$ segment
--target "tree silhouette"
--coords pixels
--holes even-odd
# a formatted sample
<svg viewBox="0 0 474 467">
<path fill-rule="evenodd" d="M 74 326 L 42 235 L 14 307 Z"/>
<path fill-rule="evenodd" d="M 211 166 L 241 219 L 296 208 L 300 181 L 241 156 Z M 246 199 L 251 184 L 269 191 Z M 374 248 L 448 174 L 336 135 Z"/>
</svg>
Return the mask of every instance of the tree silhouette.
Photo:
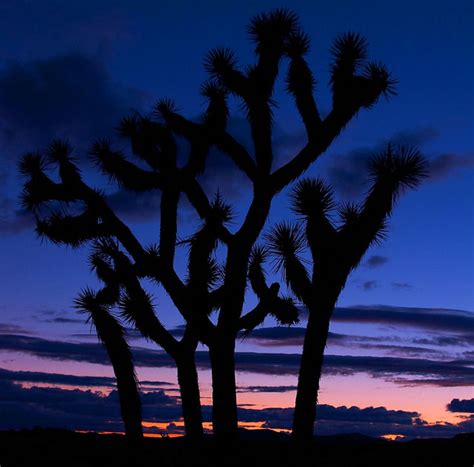
<svg viewBox="0 0 474 467">
<path fill-rule="evenodd" d="M 388 146 L 385 152 L 373 158 L 370 163 L 371 187 L 364 201 L 360 206 L 348 203 L 339 208 L 340 223 L 336 226 L 329 217 L 336 206 L 331 188 L 320 179 L 304 179 L 297 183 L 292 192 L 292 209 L 302 219 L 304 230 L 297 224 L 283 223 L 276 225 L 266 237 L 269 252 L 275 259 L 276 269 L 282 271 L 287 284 L 295 295 L 308 309 L 308 318 L 299 375 L 292 434 L 297 439 L 310 439 L 313 435 L 320 376 L 332 312 L 350 273 L 359 263 L 369 246 L 385 238 L 387 221 L 391 214 L 395 202 L 402 189 L 416 187 L 427 174 L 426 162 L 417 150 L 403 147 L 395 148 Z M 312 265 L 309 273 L 300 254 L 309 247 Z M 264 273 L 259 263 L 259 274 Z"/>
<path fill-rule="evenodd" d="M 107 286 L 96 293 L 90 289 L 85 289 L 76 300 L 76 307 L 89 314 L 89 318 L 95 329 L 100 340 L 104 345 L 111 361 L 116 379 L 121 411 L 127 437 L 135 444 L 142 439 L 143 434 L 141 422 L 141 406 L 138 386 L 130 348 L 125 338 L 125 329 L 111 313 L 110 308 L 113 291 Z"/>
<path fill-rule="evenodd" d="M 237 434 L 237 413 L 235 371 L 235 341 L 240 330 L 250 330 L 270 313 L 282 322 L 291 323 L 296 320 L 296 308 L 289 297 L 279 297 L 277 284 L 267 287 L 263 276 L 248 270 L 250 259 L 257 261 L 259 256 L 251 251 L 262 231 L 275 195 L 297 178 L 326 150 L 343 129 L 362 108 L 370 108 L 383 95 L 392 95 L 394 82 L 383 63 L 366 63 L 366 42 L 353 32 L 342 36 L 334 44 L 331 85 L 333 98 L 332 110 L 322 119 L 313 95 L 315 80 L 305 59 L 310 43 L 308 36 L 301 30 L 296 15 L 286 10 L 274 10 L 251 19 L 248 31 L 256 46 L 256 64 L 240 68 L 232 51 L 226 48 L 213 49 L 206 57 L 205 66 L 210 78 L 202 87 L 202 93 L 209 101 L 201 121 L 195 122 L 181 115 L 172 101 L 165 99 L 157 103 L 153 117 L 135 116 L 125 119 L 120 127 L 121 134 L 129 139 L 133 153 L 139 160 L 139 164 L 130 161 L 106 141 L 98 141 L 90 152 L 99 169 L 123 188 L 133 192 L 161 191 L 159 247 L 144 247 L 129 228 L 110 207 L 104 194 L 86 184 L 77 167 L 68 145 L 55 142 L 49 152 L 49 162 L 59 169 L 59 184 L 47 175 L 42 155 L 27 155 L 22 162 L 22 171 L 28 178 L 24 188 L 23 206 L 38 213 L 37 232 L 55 242 L 76 246 L 102 238 L 114 238 L 125 251 L 137 276 L 150 278 L 161 284 L 186 322 L 193 342 L 197 339 L 209 347 L 212 372 L 214 433 L 222 439 L 234 439 Z M 252 183 L 253 197 L 243 222 L 232 231 L 226 225 L 232 212 L 219 196 L 210 201 L 198 178 L 206 169 L 207 153 L 214 146 L 233 163 Z M 273 131 L 274 87 L 282 60 L 287 60 L 286 89 L 293 98 L 306 130 L 306 145 L 285 164 L 273 171 Z M 181 194 L 185 195 L 204 223 L 189 241 L 188 276 L 185 281 L 175 272 L 174 263 L 177 229 L 177 212 Z M 252 154 L 227 131 L 229 95 L 241 102 L 251 130 L 253 149 Z M 259 302 L 253 310 L 243 314 L 248 272 Z M 187 161 L 179 166 L 177 162 L 176 136 L 187 139 L 190 149 Z M 47 217 L 36 209 L 52 201 L 59 202 L 61 207 Z M 219 242 L 225 247 L 224 266 L 218 271 L 215 248 Z M 208 316 L 213 311 L 217 311 L 217 323 L 213 323 Z M 70 211 L 72 206 L 83 206 L 80 213 Z M 164 339 L 158 343 L 166 350 Z"/>
<path fill-rule="evenodd" d="M 182 339 L 178 341 L 171 333 L 167 331 L 157 317 L 151 295 L 144 290 L 130 260 L 119 248 L 118 244 L 108 239 L 102 239 L 94 242 L 90 262 L 98 277 L 104 282 L 105 286 L 99 293 L 93 294 L 87 289 L 82 292 L 76 303 L 79 308 L 92 314 L 97 306 L 109 314 L 109 321 L 116 327 L 121 325 L 110 314 L 110 307 L 116 306 L 123 321 L 137 329 L 144 337 L 160 346 L 169 353 L 176 363 L 178 380 L 180 391 L 186 436 L 193 438 L 199 438 L 203 434 L 199 387 L 194 355 L 198 341 L 187 325 Z M 132 355 L 129 351 L 127 354 L 122 353 L 118 361 L 111 358 L 118 383 L 117 366 L 133 366 Z M 127 429 L 127 415 L 135 419 L 140 416 L 139 406 L 135 405 L 135 413 L 131 410 L 125 412 L 122 407 L 122 414 Z M 98 332 L 100 338 L 108 349 L 108 335 L 105 330 L 102 334 Z M 121 390 L 118 384 L 119 395 L 122 400 Z M 127 398 L 126 393 L 123 397 Z"/>
<path fill-rule="evenodd" d="M 119 375 L 128 369 L 133 372 L 132 355 L 124 350 L 127 345 L 121 326 L 110 313 L 110 308 L 118 303 L 123 317 L 146 337 L 167 351 L 176 362 L 182 402 L 186 434 L 191 437 L 199 437 L 202 433 L 202 419 L 197 371 L 195 366 L 194 355 L 198 341 L 196 332 L 191 332 L 188 325 L 181 341 L 177 341 L 165 328 L 157 317 L 150 297 L 140 284 L 140 277 L 144 277 L 148 268 L 154 269 L 159 261 L 161 271 L 165 268 L 165 261 L 172 261 L 175 247 L 177 203 L 170 207 L 170 194 L 166 190 L 162 191 L 160 242 L 158 249 L 153 246 L 146 250 L 142 247 L 130 231 L 110 209 L 103 194 L 88 187 L 84 182 L 71 156 L 71 147 L 63 141 L 56 141 L 49 147 L 47 159 L 39 154 L 26 154 L 22 160 L 21 171 L 30 177 L 24 188 L 23 199 L 25 207 L 36 211 L 51 200 L 60 201 L 68 207 L 81 200 L 84 204 L 83 211 L 76 215 L 62 213 L 64 206 L 53 208 L 52 214 L 43 218 L 37 217 L 37 233 L 57 243 L 77 247 L 87 242 L 92 242 L 94 249 L 91 259 L 91 264 L 97 275 L 107 286 L 96 294 L 87 289 L 76 302 L 78 307 L 90 313 L 100 338 L 104 342 L 116 374 L 119 394 L 123 386 L 119 381 Z M 134 427 L 140 416 L 140 404 L 125 403 L 122 409 L 127 432 L 134 438 L 138 430 L 128 428 L 130 418 Z M 61 183 L 55 183 L 45 173 L 47 161 L 58 166 Z M 121 240 L 135 256 L 130 257 L 120 250 L 115 242 L 110 239 L 115 237 Z M 107 143 L 101 142 L 94 145 L 91 152 L 108 151 Z M 120 353 L 120 361 L 112 356 L 119 354 L 109 348 L 118 345 L 118 333 L 123 349 Z M 126 390 L 119 400 L 126 401 L 128 394 Z M 97 327 L 95 316 L 103 318 Z M 134 258 L 141 259 L 139 267 Z M 107 332 L 108 323 L 112 328 Z M 172 214 L 174 208 L 174 227 Z M 132 415 L 132 408 L 137 412 Z"/>
</svg>

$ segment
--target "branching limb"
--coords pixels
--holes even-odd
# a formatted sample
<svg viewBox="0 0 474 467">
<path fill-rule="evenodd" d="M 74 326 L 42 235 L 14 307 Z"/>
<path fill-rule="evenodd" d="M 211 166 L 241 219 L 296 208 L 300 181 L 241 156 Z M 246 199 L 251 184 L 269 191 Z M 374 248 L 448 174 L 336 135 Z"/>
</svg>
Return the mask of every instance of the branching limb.
<svg viewBox="0 0 474 467">
<path fill-rule="evenodd" d="M 290 63 L 286 79 L 287 91 L 293 95 L 296 105 L 305 126 L 308 141 L 314 141 L 316 137 L 321 124 L 321 120 L 315 99 L 313 95 L 315 80 L 311 71 L 304 57 L 308 52 L 310 42 L 308 36 L 303 33 L 299 32 L 290 36 L 286 49 L 290 59 Z"/>
<path fill-rule="evenodd" d="M 225 130 L 227 119 L 227 106 L 220 102 L 223 98 L 218 89 L 212 89 L 208 83 L 203 89 L 209 100 L 208 108 L 205 114 L 205 119 L 203 123 L 193 122 L 179 114 L 168 101 L 162 101 L 157 104 L 156 111 L 160 117 L 164 119 L 169 129 L 186 138 L 193 146 L 192 157 L 188 159 L 187 169 L 193 176 L 202 170 L 209 147 L 214 144 L 222 151 L 229 156 L 238 168 L 245 173 L 250 180 L 254 180 L 256 169 L 254 162 L 244 146 Z"/>
<path fill-rule="evenodd" d="M 96 163 L 103 173 L 124 188 L 131 191 L 140 192 L 144 192 L 156 189 L 161 189 L 163 184 L 162 176 L 157 172 L 153 172 L 142 169 L 126 159 L 122 153 L 118 151 L 112 150 L 108 141 L 102 140 L 94 144 L 91 149 L 90 153 Z"/>
<path fill-rule="evenodd" d="M 111 229 L 104 223 L 99 221 L 98 215 L 91 208 L 87 208 L 80 214 L 75 216 L 71 215 L 64 215 L 57 212 L 44 219 L 37 219 L 36 232 L 40 237 L 46 237 L 54 243 L 68 245 L 74 247 L 80 246 L 86 242 L 97 238 L 111 235 Z"/>
<path fill-rule="evenodd" d="M 296 324 L 299 320 L 298 316 L 299 310 L 291 297 L 278 297 L 279 287 L 279 283 L 273 283 L 265 294 L 260 300 L 256 307 L 242 316 L 239 320 L 238 325 L 238 329 L 250 332 L 262 323 L 267 316 L 272 316 L 281 324 L 291 325 Z"/>
<path fill-rule="evenodd" d="M 268 243 L 269 252 L 274 258 L 275 271 L 281 271 L 287 283 L 297 298 L 307 304 L 311 299 L 311 283 L 306 268 L 305 268 L 299 255 L 305 247 L 305 240 L 303 235 L 297 225 L 292 225 L 288 223 L 280 223 L 273 227 L 272 229 L 265 237 Z"/>
<path fill-rule="evenodd" d="M 189 241 L 190 245 L 188 260 L 188 278 L 187 287 L 193 301 L 197 302 L 198 307 L 202 307 L 207 310 L 206 314 L 210 312 L 208 297 L 210 289 L 216 286 L 221 276 L 221 271 L 213 255 L 218 243 L 219 233 L 223 225 L 232 219 L 232 211 L 231 207 L 223 202 L 218 193 L 211 205 L 211 209 L 201 228 L 193 235 Z"/>
<path fill-rule="evenodd" d="M 184 285 L 174 271 L 169 271 L 162 267 L 159 256 L 149 254 L 130 230 L 120 219 L 108 205 L 103 195 L 89 187 L 81 178 L 78 170 L 68 155 L 64 157 L 64 148 L 57 144 L 57 152 L 55 160 L 58 165 L 62 183 L 57 186 L 60 193 L 67 192 L 72 199 L 83 202 L 87 208 L 80 216 L 65 216 L 58 213 L 43 221 L 38 221 L 38 228 L 40 232 L 50 236 L 51 240 L 57 242 L 67 242 L 75 247 L 87 240 L 92 240 L 106 236 L 116 237 L 135 261 L 142 272 L 162 283 L 166 290 L 181 313 L 185 316 L 188 305 Z M 30 195 L 45 202 L 50 201 L 63 201 L 53 198 L 55 192 L 38 193 L 31 191 Z M 53 183 L 45 173 L 41 171 L 41 177 L 48 180 Z"/>
<path fill-rule="evenodd" d="M 322 261 L 328 256 L 328 252 L 332 251 L 336 240 L 336 231 L 329 218 L 330 213 L 335 205 L 332 190 L 330 186 L 320 179 L 307 178 L 302 180 L 296 184 L 292 191 L 291 198 L 293 211 L 304 219 L 306 226 L 306 239 L 311 251 L 314 263 L 320 266 Z"/>
<path fill-rule="evenodd" d="M 262 95 L 269 99 L 273 92 L 274 84 L 278 74 L 278 70 L 280 61 L 285 54 L 287 42 L 289 37 L 297 33 L 299 28 L 298 19 L 295 13 L 285 9 L 276 9 L 268 13 L 263 13 L 253 17 L 248 28 L 249 33 L 256 46 L 255 50 L 258 60 L 253 77 L 257 82 L 258 89 Z"/>
<path fill-rule="evenodd" d="M 122 119 L 119 130 L 122 136 L 129 139 L 133 153 L 139 158 L 147 163 L 153 171 L 157 171 L 168 176 L 172 175 L 176 168 L 177 154 L 177 146 L 173 135 L 169 128 L 159 123 L 148 118 L 137 115 L 133 115 Z"/>
<path fill-rule="evenodd" d="M 331 113 L 319 124 L 314 109 L 308 112 L 312 106 L 310 98 L 308 110 L 303 109 L 302 118 L 312 116 L 316 123 L 311 125 L 311 131 L 308 136 L 308 143 L 294 158 L 274 172 L 271 177 L 272 188 L 274 192 L 278 192 L 303 173 L 320 155 L 324 153 L 332 142 L 359 111 L 362 108 L 368 108 L 375 104 L 381 95 L 388 97 L 395 94 L 395 86 L 396 82 L 383 64 L 375 62 L 364 64 L 367 54 L 367 43 L 360 35 L 352 33 L 348 33 L 337 39 L 332 49 L 333 59 L 331 83 L 333 94 L 333 107 Z M 300 62 L 302 77 L 306 76 L 304 85 L 307 95 L 311 84 L 311 75 L 304 69 L 304 64 Z"/>
<path fill-rule="evenodd" d="M 204 66 L 206 70 L 212 78 L 217 80 L 221 85 L 227 89 L 233 94 L 238 96 L 245 100 L 248 92 L 248 78 L 237 68 L 237 60 L 233 52 L 228 48 L 221 47 L 211 50 L 207 55 L 204 61 Z"/>
<path fill-rule="evenodd" d="M 262 323 L 267 316 L 270 315 L 276 318 L 281 324 L 295 324 L 298 320 L 298 310 L 292 299 L 288 297 L 278 297 L 280 287 L 278 283 L 273 283 L 270 287 L 266 285 L 265 273 L 263 269 L 263 264 L 266 260 L 268 254 L 266 249 L 261 247 L 255 247 L 252 252 L 250 261 L 248 277 L 253 290 L 259 299 L 258 305 L 252 310 L 240 318 L 238 325 L 239 330 L 243 329 L 249 332 Z"/>
<path fill-rule="evenodd" d="M 193 178 L 187 177 L 182 179 L 182 189 L 187 196 L 190 202 L 196 210 L 201 219 L 205 220 L 212 212 L 212 204 L 199 183 Z M 219 239 L 228 244 L 232 241 L 233 236 L 225 226 L 223 225 L 217 227 Z"/>
<path fill-rule="evenodd" d="M 372 186 L 361 207 L 355 207 L 347 206 L 343 214 L 345 221 L 338 234 L 342 245 L 346 249 L 350 268 L 356 267 L 371 244 L 384 238 L 386 223 L 392 212 L 393 207 L 400 193 L 403 189 L 416 187 L 427 175 L 427 163 L 418 150 L 404 147 L 394 148 L 389 145 L 386 151 L 372 159 L 370 168 L 372 179 Z"/>
</svg>

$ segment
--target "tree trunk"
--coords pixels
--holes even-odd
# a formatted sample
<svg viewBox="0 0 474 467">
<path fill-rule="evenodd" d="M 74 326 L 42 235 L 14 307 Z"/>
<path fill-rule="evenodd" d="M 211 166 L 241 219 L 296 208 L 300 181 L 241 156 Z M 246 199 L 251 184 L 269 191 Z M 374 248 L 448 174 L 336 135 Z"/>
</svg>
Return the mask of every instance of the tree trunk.
<svg viewBox="0 0 474 467">
<path fill-rule="evenodd" d="M 117 387 L 122 417 L 125 427 L 125 432 L 128 439 L 132 444 L 136 444 L 140 443 L 143 437 L 141 414 L 141 404 L 134 373 L 123 369 L 118 362 L 112 361 L 117 383 Z"/>
<path fill-rule="evenodd" d="M 312 440 L 316 415 L 317 399 L 325 348 L 329 329 L 329 324 L 330 316 L 334 307 L 334 303 L 324 303 L 321 301 L 310 309 L 307 328 L 306 330 L 299 374 L 292 433 L 293 438 L 297 440 Z"/>
<path fill-rule="evenodd" d="M 224 443 L 233 441 L 237 438 L 238 430 L 237 408 L 234 353 L 235 347 L 235 338 L 231 336 L 217 338 L 210 348 L 210 356 L 212 369 L 213 403 L 212 418 L 214 435 L 219 443 Z"/>
<path fill-rule="evenodd" d="M 186 437 L 192 440 L 201 438 L 203 434 L 202 417 L 200 394 L 197 369 L 196 368 L 194 351 L 190 352 L 182 352 L 176 360 L 178 378 L 178 382 L 180 389 L 182 408 Z"/>
</svg>

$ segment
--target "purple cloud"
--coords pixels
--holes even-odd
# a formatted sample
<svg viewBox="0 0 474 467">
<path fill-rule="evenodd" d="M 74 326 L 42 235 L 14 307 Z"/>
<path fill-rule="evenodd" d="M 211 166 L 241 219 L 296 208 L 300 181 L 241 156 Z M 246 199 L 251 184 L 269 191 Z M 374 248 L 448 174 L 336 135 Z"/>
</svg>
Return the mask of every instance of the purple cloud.
<svg viewBox="0 0 474 467">
<path fill-rule="evenodd" d="M 419 379 L 417 384 L 436 384 L 440 386 L 465 386 L 474 384 L 474 369 L 471 360 L 435 360 L 419 358 L 337 355 L 326 355 L 324 361 L 324 374 L 348 375 L 360 372 L 392 381 L 396 380 L 402 384 L 406 377 L 413 383 L 415 375 Z M 65 361 L 69 360 L 108 365 L 109 363 L 105 350 L 99 344 L 61 342 L 27 336 L 9 335 L 0 335 L 0 351 L 21 352 L 52 360 Z M 296 375 L 299 369 L 300 354 L 276 353 L 236 352 L 236 367 L 239 372 L 255 373 L 269 375 L 287 374 Z M 165 352 L 141 348 L 133 348 L 135 364 L 139 367 L 161 367 L 174 368 L 174 361 Z M 210 364 L 208 353 L 204 351 L 197 351 L 196 356 L 197 367 L 209 370 Z M 425 379 L 430 379 L 431 383 L 426 383 Z"/>
<path fill-rule="evenodd" d="M 378 282 L 375 280 L 371 280 L 363 282 L 361 286 L 364 291 L 369 291 L 374 289 L 378 287 Z"/>
<path fill-rule="evenodd" d="M 371 268 L 375 268 L 380 266 L 388 262 L 388 257 L 380 255 L 371 255 L 367 260 L 365 264 L 369 267 Z"/>
<path fill-rule="evenodd" d="M 474 397 L 473 399 L 463 400 L 458 399 L 454 399 L 447 405 L 447 409 L 451 412 L 472 413 L 474 413 Z"/>
<path fill-rule="evenodd" d="M 117 393 L 114 389 L 107 394 L 78 389 L 70 390 L 53 386 L 43 387 L 23 387 L 8 379 L 0 381 L 0 410 L 2 414 L 0 421 L 0 429 L 21 429 L 38 427 L 76 430 L 123 431 Z M 473 421 L 470 417 L 457 424 L 429 424 L 420 418 L 420 414 L 413 411 L 395 410 L 384 407 L 351 407 L 322 404 L 318 406 L 316 428 L 318 435 L 350 433 L 358 433 L 371 436 L 380 436 L 390 432 L 408 437 L 441 436 L 452 436 L 472 429 Z M 146 432 L 182 434 L 182 428 L 173 423 L 181 418 L 181 409 L 178 397 L 168 395 L 163 389 L 141 393 L 143 421 L 167 423 L 166 429 L 146 428 Z M 242 406 L 238 408 L 239 419 L 243 422 L 260 422 L 263 428 L 290 428 L 294 409 L 274 407 L 260 409 Z M 206 422 L 211 420 L 211 406 L 203 405 L 203 417 Z M 21 380 L 22 372 L 19 372 L 17 379 Z M 87 380 L 94 377 L 77 377 Z M 47 381 L 47 375 L 42 376 L 43 381 Z M 40 379 L 41 373 L 34 374 Z"/>
</svg>

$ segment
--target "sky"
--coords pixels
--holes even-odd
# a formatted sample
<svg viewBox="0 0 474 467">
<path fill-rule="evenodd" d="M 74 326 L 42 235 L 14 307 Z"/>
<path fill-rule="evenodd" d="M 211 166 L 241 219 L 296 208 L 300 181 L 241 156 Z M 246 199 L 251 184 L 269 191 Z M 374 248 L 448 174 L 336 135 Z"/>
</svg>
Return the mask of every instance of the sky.
<svg viewBox="0 0 474 467">
<path fill-rule="evenodd" d="M 144 243 L 156 242 L 158 195 L 132 197 L 95 174 L 86 153 L 96 138 L 109 137 L 126 150 L 126 142 L 117 138 L 114 129 L 122 117 L 136 111 L 147 114 L 161 97 L 170 97 L 188 118 L 198 118 L 206 106 L 198 88 L 207 77 L 202 63 L 207 51 L 219 45 L 232 47 L 242 64 L 252 63 L 254 47 L 244 30 L 251 16 L 273 8 L 291 6 L 313 42 L 308 61 L 317 81 L 315 95 L 323 114 L 330 110 L 329 73 L 331 44 L 339 34 L 355 30 L 368 39 L 370 58 L 384 61 L 397 79 L 398 95 L 358 114 L 324 155 L 308 171 L 308 175 L 322 176 L 333 185 L 338 201 L 360 201 L 367 187 L 367 159 L 389 142 L 418 146 L 430 163 L 430 177 L 417 190 L 404 194 L 396 205 L 386 242 L 371 248 L 341 294 L 331 326 L 321 390 L 317 429 L 320 434 L 356 432 L 377 436 L 449 436 L 474 429 L 473 190 L 474 147 L 473 140 L 474 69 L 473 5 L 469 0 L 408 2 L 344 1 L 337 2 L 213 1 L 134 2 L 126 1 L 5 1 L 0 2 L 0 247 L 2 251 L 0 309 L 0 429 L 39 426 L 102 431 L 122 431 L 111 366 L 87 323 L 71 306 L 81 287 L 98 285 L 87 264 L 87 249 L 72 250 L 52 245 L 36 237 L 32 218 L 22 211 L 19 197 L 22 181 L 17 169 L 18 158 L 27 151 L 44 150 L 53 138 L 69 138 L 89 183 L 107 190 L 111 204 Z M 270 320 L 238 343 L 238 397 L 242 427 L 289 429 L 305 318 L 303 309 L 299 326 L 280 329 Z M 131 331 L 130 336 L 143 393 L 144 417 L 148 433 L 182 433 L 175 372 L 169 358 Z M 277 81 L 274 132 L 275 168 L 292 156 L 306 142 L 301 122 L 282 80 Z M 210 195 L 218 189 L 235 208 L 237 226 L 249 202 L 248 184 L 215 150 L 210 157 L 208 174 L 200 181 Z M 182 323 L 162 289 L 152 289 L 160 318 L 178 334 Z M 210 417 L 210 371 L 205 347 L 197 355 L 207 428 Z M 229 131 L 251 149 L 249 130 L 237 102 L 232 102 Z M 286 190 L 275 199 L 265 231 L 278 220 L 293 219 Z M 184 238 L 198 225 L 195 217 L 185 205 L 180 215 L 180 235 Z M 178 251 L 177 271 L 184 272 L 186 249 Z"/>
</svg>

